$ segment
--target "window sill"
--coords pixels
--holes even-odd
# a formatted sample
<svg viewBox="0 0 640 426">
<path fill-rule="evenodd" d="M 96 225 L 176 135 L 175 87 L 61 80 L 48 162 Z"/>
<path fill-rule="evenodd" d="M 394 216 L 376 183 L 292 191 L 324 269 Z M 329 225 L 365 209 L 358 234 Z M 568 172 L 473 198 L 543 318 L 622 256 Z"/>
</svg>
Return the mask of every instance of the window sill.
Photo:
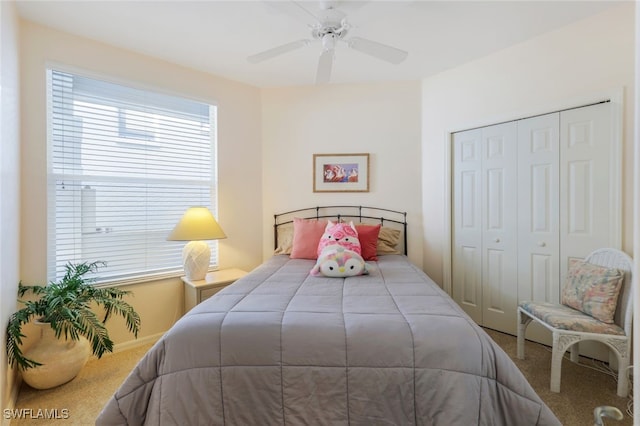
<svg viewBox="0 0 640 426">
<path fill-rule="evenodd" d="M 109 278 L 95 282 L 94 286 L 98 288 L 105 287 L 119 287 L 147 283 L 174 278 L 178 278 L 184 275 L 184 270 L 182 269 L 173 270 L 160 273 L 116 278 Z M 209 268 L 209 272 L 219 269 L 219 265 Z"/>
</svg>

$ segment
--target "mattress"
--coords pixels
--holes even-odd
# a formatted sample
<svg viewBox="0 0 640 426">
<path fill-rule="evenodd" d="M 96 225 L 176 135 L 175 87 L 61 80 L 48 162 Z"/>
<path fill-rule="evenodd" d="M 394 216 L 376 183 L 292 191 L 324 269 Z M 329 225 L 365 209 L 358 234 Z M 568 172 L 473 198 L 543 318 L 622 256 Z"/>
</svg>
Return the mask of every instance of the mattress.
<svg viewBox="0 0 640 426">
<path fill-rule="evenodd" d="M 99 425 L 145 424 L 154 425 L 480 425 L 559 425 L 559 421 L 538 396 L 509 357 L 434 282 L 403 255 L 380 256 L 378 262 L 370 262 L 370 275 L 345 278 L 314 277 L 308 274 L 315 261 L 274 256 L 249 274 L 189 311 L 144 356 L 104 408 L 95 422 Z"/>
</svg>

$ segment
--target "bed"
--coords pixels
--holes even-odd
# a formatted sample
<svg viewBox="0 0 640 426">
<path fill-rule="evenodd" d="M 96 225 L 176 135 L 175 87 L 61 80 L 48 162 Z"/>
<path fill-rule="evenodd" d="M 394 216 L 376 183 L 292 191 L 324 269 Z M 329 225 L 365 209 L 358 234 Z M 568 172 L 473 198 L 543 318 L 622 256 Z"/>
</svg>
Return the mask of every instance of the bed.
<svg viewBox="0 0 640 426">
<path fill-rule="evenodd" d="M 356 213 L 324 213 L 324 208 L 311 208 L 313 221 L 330 217 L 362 223 L 379 221 L 381 227 L 398 226 L 400 254 L 384 254 L 369 262 L 369 274 L 337 279 L 308 274 L 316 261 L 294 257 L 290 254 L 276 254 L 246 276 L 190 310 L 148 351 L 103 409 L 95 423 L 101 425 L 144 424 L 155 425 L 473 425 L 557 425 L 561 424 L 505 353 L 426 275 L 406 257 L 406 213 L 356 206 Z M 282 219 L 288 215 L 298 217 L 309 211 L 303 209 L 275 216 L 275 241 L 293 220 Z M 399 215 L 398 220 L 374 214 Z M 346 206 L 325 208 L 343 210 Z"/>
</svg>

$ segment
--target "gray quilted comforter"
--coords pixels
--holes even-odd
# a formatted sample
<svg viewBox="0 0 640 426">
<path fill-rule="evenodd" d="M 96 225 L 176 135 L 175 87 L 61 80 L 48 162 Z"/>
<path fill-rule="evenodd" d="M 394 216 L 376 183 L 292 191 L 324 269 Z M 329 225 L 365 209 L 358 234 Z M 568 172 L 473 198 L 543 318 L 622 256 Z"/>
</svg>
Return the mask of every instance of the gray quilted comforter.
<svg viewBox="0 0 640 426">
<path fill-rule="evenodd" d="M 512 361 L 437 285 L 403 256 L 381 256 L 369 275 L 344 279 L 313 277 L 308 274 L 315 262 L 308 260 L 291 260 L 286 254 L 271 258 L 250 274 L 194 308 L 174 325 L 142 359 L 104 408 L 97 420 L 98 425 L 148 424 L 153 425 L 460 425 L 553 425 L 561 423 L 536 394 Z"/>
</svg>

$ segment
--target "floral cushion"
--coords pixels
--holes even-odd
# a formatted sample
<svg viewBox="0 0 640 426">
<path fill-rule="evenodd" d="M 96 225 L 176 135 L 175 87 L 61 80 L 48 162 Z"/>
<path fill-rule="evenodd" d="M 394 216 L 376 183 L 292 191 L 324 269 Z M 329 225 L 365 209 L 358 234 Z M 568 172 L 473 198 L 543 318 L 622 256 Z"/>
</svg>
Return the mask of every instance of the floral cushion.
<svg viewBox="0 0 640 426">
<path fill-rule="evenodd" d="M 618 269 L 608 268 L 587 263 L 583 261 L 577 261 L 569 269 L 561 297 L 562 304 L 573 308 L 606 323 L 613 323 L 618 297 L 624 276 Z"/>
<path fill-rule="evenodd" d="M 570 331 L 617 335 L 625 335 L 624 329 L 615 324 L 607 323 L 603 322 L 570 307 L 546 302 L 539 302 L 523 301 L 518 305 L 523 309 L 532 315 L 555 328 Z"/>
</svg>

